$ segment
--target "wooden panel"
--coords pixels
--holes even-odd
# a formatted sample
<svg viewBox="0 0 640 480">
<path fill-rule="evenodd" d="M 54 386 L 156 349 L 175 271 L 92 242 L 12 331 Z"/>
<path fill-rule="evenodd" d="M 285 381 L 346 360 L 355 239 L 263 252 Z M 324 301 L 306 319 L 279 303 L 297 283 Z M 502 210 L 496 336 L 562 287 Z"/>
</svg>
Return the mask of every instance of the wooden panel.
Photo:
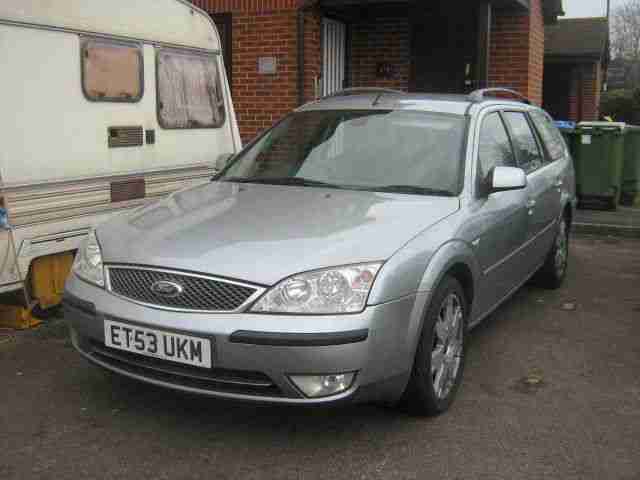
<svg viewBox="0 0 640 480">
<path fill-rule="evenodd" d="M 143 198 L 145 197 L 145 180 L 142 178 L 136 179 L 115 182 L 111 182 L 111 202 L 119 202 L 133 200 Z"/>
</svg>

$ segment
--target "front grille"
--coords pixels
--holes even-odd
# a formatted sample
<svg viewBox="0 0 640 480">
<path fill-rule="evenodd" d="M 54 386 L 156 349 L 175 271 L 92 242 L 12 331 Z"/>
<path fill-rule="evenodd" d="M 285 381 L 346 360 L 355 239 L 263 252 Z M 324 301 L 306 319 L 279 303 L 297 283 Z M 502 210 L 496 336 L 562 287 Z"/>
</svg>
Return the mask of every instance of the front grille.
<svg viewBox="0 0 640 480">
<path fill-rule="evenodd" d="M 135 267 L 113 267 L 108 267 L 109 289 L 115 294 L 156 307 L 190 311 L 229 312 L 237 310 L 259 292 L 259 288 L 249 286 L 221 279 L 217 279 L 196 275 L 156 269 Z M 180 285 L 183 289 L 181 293 L 175 296 L 167 296 L 154 292 L 151 287 L 159 281 L 166 281 Z"/>
<path fill-rule="evenodd" d="M 282 392 L 267 375 L 259 372 L 232 370 L 218 368 L 206 369 L 188 366 L 107 347 L 103 343 L 92 340 L 90 355 L 103 362 L 124 371 L 147 378 L 158 380 L 181 387 L 193 388 L 205 391 L 231 393 L 256 396 L 281 397 Z"/>
</svg>

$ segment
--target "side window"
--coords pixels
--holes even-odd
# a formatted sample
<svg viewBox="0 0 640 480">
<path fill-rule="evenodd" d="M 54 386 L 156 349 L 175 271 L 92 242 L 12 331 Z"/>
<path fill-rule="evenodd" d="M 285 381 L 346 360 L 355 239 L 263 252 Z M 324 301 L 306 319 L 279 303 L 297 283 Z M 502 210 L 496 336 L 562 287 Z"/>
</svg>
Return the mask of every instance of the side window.
<svg viewBox="0 0 640 480">
<path fill-rule="evenodd" d="M 543 159 L 534 135 L 531 129 L 525 113 L 521 112 L 505 112 L 504 117 L 511 130 L 518 164 L 527 174 L 540 168 L 543 164 Z"/>
<path fill-rule="evenodd" d="M 216 128 L 223 125 L 225 118 L 224 99 L 220 79 L 217 60 L 215 56 L 163 49 L 158 51 L 157 61 L 158 118 L 161 126 L 166 129 L 209 128 Z"/>
<path fill-rule="evenodd" d="M 478 177 L 479 181 L 484 181 L 491 170 L 497 166 L 516 166 L 515 158 L 511 144 L 503 123 L 498 112 L 494 112 L 486 116 L 482 123 L 479 140 Z"/>
<path fill-rule="evenodd" d="M 142 98 L 143 90 L 143 80 L 142 51 L 140 45 L 114 42 L 101 39 L 85 39 L 82 43 L 81 51 L 82 63 L 82 88 L 87 99 L 94 101 L 129 102 L 137 102 Z"/>
<path fill-rule="evenodd" d="M 549 116 L 541 111 L 530 111 L 530 116 L 545 145 L 551 161 L 555 161 L 558 160 L 564 156 L 566 151 L 566 146 L 563 137 Z"/>
</svg>

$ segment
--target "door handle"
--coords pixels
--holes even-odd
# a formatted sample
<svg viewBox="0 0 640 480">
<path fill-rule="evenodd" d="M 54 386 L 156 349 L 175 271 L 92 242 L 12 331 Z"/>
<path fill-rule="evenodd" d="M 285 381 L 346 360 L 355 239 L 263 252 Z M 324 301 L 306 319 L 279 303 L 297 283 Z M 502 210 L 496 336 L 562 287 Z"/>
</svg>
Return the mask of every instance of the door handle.
<svg viewBox="0 0 640 480">
<path fill-rule="evenodd" d="M 564 184 L 563 179 L 559 177 L 556 181 L 555 185 L 553 185 L 557 188 L 561 188 Z"/>
</svg>

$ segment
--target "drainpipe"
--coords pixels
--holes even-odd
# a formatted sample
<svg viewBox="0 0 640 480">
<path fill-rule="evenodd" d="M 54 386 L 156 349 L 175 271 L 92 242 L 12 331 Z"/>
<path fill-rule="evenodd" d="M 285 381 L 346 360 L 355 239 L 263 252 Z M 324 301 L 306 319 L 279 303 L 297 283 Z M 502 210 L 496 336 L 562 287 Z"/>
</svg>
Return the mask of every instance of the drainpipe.
<svg viewBox="0 0 640 480">
<path fill-rule="evenodd" d="M 297 13 L 297 46 L 298 50 L 297 53 L 298 75 L 297 77 L 298 99 L 299 106 L 305 103 L 304 87 L 305 85 L 305 68 L 304 37 L 305 39 L 304 17 L 306 12 L 320 4 L 322 0 L 299 0 L 299 7 Z"/>
<path fill-rule="evenodd" d="M 478 14 L 478 39 L 477 62 L 477 69 L 476 76 L 479 85 L 475 88 L 485 88 L 489 87 L 489 79 L 491 38 L 492 7 L 490 1 L 485 1 L 479 5 Z"/>
<path fill-rule="evenodd" d="M 305 77 L 304 72 L 305 61 L 304 48 L 304 7 L 300 7 L 297 12 L 297 34 L 298 38 L 297 45 L 298 50 L 297 52 L 298 74 L 297 78 L 298 98 L 298 105 L 304 104 L 305 97 L 304 92 Z"/>
</svg>

